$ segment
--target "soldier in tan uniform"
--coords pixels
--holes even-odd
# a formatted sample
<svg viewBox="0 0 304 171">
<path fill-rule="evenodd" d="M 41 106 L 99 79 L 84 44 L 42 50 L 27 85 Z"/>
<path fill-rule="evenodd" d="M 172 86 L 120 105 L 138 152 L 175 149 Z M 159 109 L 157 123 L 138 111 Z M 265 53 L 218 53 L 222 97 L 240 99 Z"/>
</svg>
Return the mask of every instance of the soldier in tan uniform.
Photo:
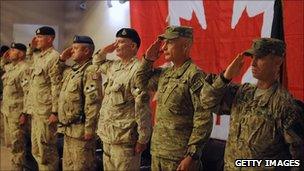
<svg viewBox="0 0 304 171">
<path fill-rule="evenodd" d="M 97 125 L 97 121 L 101 104 L 102 94 L 102 84 L 101 75 L 97 73 L 97 67 L 92 65 L 91 61 L 94 50 L 94 44 L 91 38 L 86 36 L 75 36 L 72 47 L 64 51 L 60 57 L 60 61 L 66 61 L 66 59 L 70 57 L 76 64 L 68 68 L 64 71 L 61 90 L 58 102 L 59 126 L 58 131 L 64 134 L 63 161 L 63 170 L 73 170 L 77 171 L 82 170 L 94 170 L 95 160 L 95 133 Z"/>
<path fill-rule="evenodd" d="M 0 111 L 0 140 L 1 144 L 0 145 L 7 145 L 6 142 L 8 137 L 9 136 L 5 135 L 4 127 L 5 127 L 4 117 L 2 113 Z M 8 59 L 5 59 L 5 55 L 4 57 L 5 52 L 9 50 L 9 47 L 5 45 L 2 45 L 0 51 L 0 78 L 1 78 L 4 73 L 4 69 L 5 61 Z M 1 109 L 2 101 L 3 88 L 3 84 L 2 79 L 0 79 L 0 109 Z"/>
<path fill-rule="evenodd" d="M 3 92 L 3 102 L 2 106 L 1 111 L 4 115 L 5 120 L 6 124 L 5 134 L 10 134 L 10 142 L 9 142 L 12 154 L 13 154 L 12 165 L 14 170 L 23 170 L 24 166 L 25 148 L 24 140 L 26 132 L 25 125 L 26 120 L 26 116 L 24 112 L 24 108 L 27 94 L 28 90 L 29 72 L 29 65 L 24 61 L 26 54 L 26 46 L 20 43 L 12 43 L 11 48 L 9 51 L 9 59 L 11 63 L 6 65 L 4 74 L 2 77 L 4 87 Z"/>
<path fill-rule="evenodd" d="M 93 58 L 93 63 L 99 67 L 99 72 L 107 76 L 107 80 L 104 85 L 105 93 L 100 112 L 100 116 L 99 120 L 97 133 L 103 142 L 103 148 L 104 152 L 103 157 L 103 165 L 105 170 L 140 170 L 140 159 L 141 153 L 146 147 L 146 145 L 150 138 L 151 126 L 149 103 L 149 98 L 147 94 L 135 87 L 134 80 L 135 74 L 140 64 L 136 57 L 137 52 L 140 45 L 140 39 L 138 33 L 133 29 L 127 28 L 123 28 L 116 33 L 116 42 L 98 51 L 96 55 Z M 106 59 L 106 55 L 113 52 L 116 49 L 116 54 L 119 58 L 119 60 L 112 61 Z"/>
<path fill-rule="evenodd" d="M 205 76 L 192 62 L 190 58 L 190 51 L 193 39 L 193 31 L 191 27 L 177 26 L 171 26 L 166 28 L 165 33 L 159 36 L 159 39 L 154 42 L 146 52 L 142 63 L 137 74 L 137 82 L 140 88 L 153 90 L 157 92 L 156 123 L 153 130 L 151 143 L 152 165 L 152 170 L 199 170 L 201 167 L 200 159 L 203 146 L 209 138 L 212 127 L 212 113 L 204 114 L 199 99 L 200 91 L 204 83 L 203 81 Z M 163 52 L 166 60 L 173 63 L 173 67 L 163 68 L 153 68 L 153 62 L 159 58 L 160 52 Z M 165 42 L 161 49 L 162 41 Z"/>
<path fill-rule="evenodd" d="M 39 49 L 40 51 L 33 54 L 32 59 L 32 71 L 29 89 L 29 98 L 27 101 L 27 111 L 25 112 L 32 116 L 32 132 L 31 136 L 32 142 L 32 152 L 34 157 L 38 164 L 39 170 L 56 170 L 58 166 L 58 157 L 56 145 L 56 138 L 55 136 L 57 128 L 58 99 L 61 86 L 62 72 L 59 63 L 59 54 L 53 47 L 53 43 L 55 36 L 55 32 L 53 28 L 45 26 L 36 30 L 36 40 L 37 44 L 35 48 Z"/>
<path fill-rule="evenodd" d="M 304 132 L 303 121 L 297 112 L 292 96 L 281 85 L 278 80 L 279 79 L 280 67 L 284 59 L 285 53 L 285 43 L 280 40 L 272 38 L 260 38 L 253 42 L 252 48 L 237 56 L 224 72 L 215 80 L 213 84 L 206 83 L 202 89 L 201 98 L 203 106 L 207 113 L 216 108 L 216 113 L 231 114 L 229 135 L 227 141 L 224 158 L 225 164 L 225 170 L 247 170 L 266 169 L 264 168 L 237 168 L 235 165 L 235 159 L 301 159 L 303 163 L 304 155 L 303 141 L 304 139 Z M 249 55 L 252 59 L 251 65 L 253 75 L 258 81 L 256 85 L 247 83 L 240 85 L 229 84 L 231 80 L 239 74 L 243 64 L 245 55 Z"/>
</svg>

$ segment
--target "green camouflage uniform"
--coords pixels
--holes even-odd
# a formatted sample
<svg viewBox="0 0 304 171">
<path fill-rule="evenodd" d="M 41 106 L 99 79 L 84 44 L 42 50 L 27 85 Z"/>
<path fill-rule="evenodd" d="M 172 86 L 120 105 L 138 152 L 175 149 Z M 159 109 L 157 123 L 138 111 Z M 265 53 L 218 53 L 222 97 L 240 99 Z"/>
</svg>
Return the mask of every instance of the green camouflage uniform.
<svg viewBox="0 0 304 171">
<path fill-rule="evenodd" d="M 56 138 L 55 136 L 57 128 L 57 123 L 49 124 L 48 121 L 49 116 L 53 113 L 57 113 L 58 105 L 58 99 L 61 86 L 62 70 L 59 64 L 59 53 L 52 47 L 47 50 L 43 52 L 38 52 L 33 54 L 32 59 L 32 71 L 29 88 L 29 97 L 27 101 L 26 113 L 30 114 L 32 117 L 32 127 L 31 131 L 32 147 L 32 153 L 38 164 L 39 170 L 55 170 L 58 166 L 58 157 L 56 143 Z"/>
<path fill-rule="evenodd" d="M 57 131 L 65 134 L 64 140 L 63 165 L 63 170 L 93 170 L 95 163 L 95 131 L 97 124 L 98 115 L 101 103 L 102 93 L 102 84 L 101 75 L 97 75 L 97 72 L 91 62 L 88 62 L 82 65 L 77 64 L 72 67 L 65 70 L 62 82 L 62 86 L 58 102 L 58 112 L 60 127 Z M 93 139 L 88 141 L 84 140 L 84 134 L 89 134 L 93 135 Z"/>
<path fill-rule="evenodd" d="M 3 100 L 1 108 L 1 112 L 4 114 L 5 122 L 5 135 L 10 135 L 10 139 L 6 138 L 7 142 L 11 148 L 13 156 L 12 161 L 12 165 L 14 168 L 14 170 L 22 170 L 24 163 L 25 146 L 24 143 L 25 134 L 28 133 L 26 127 L 27 124 L 23 125 L 19 125 L 19 118 L 22 113 L 24 113 L 24 108 L 26 100 L 26 96 L 28 92 L 29 70 L 29 66 L 25 61 L 21 61 L 16 64 L 10 63 L 5 66 L 5 72 L 2 77 L 3 83 Z"/>
<path fill-rule="evenodd" d="M 135 86 L 134 79 L 135 75 L 140 63 L 135 56 L 126 64 L 119 60 L 114 61 L 106 60 L 106 56 L 98 53 L 93 57 L 93 63 L 99 67 L 99 72 L 106 75 L 107 79 L 104 85 L 104 98 L 101 107 L 97 133 L 103 142 L 103 147 L 104 151 L 103 160 L 105 170 L 139 170 L 140 164 L 140 154 L 135 154 L 134 148 L 136 143 L 146 144 L 149 141 L 151 132 L 151 123 L 149 105 L 149 97 L 144 92 L 140 92 Z"/>
<path fill-rule="evenodd" d="M 235 159 L 303 159 L 303 138 L 304 134 L 303 123 L 295 109 L 293 99 L 289 93 L 277 82 L 270 87 L 267 91 L 260 95 L 258 95 L 256 86 L 248 83 L 239 86 L 235 85 L 229 84 L 220 75 L 212 85 L 207 82 L 202 90 L 201 95 L 202 104 L 205 111 L 208 113 L 212 110 L 216 109 L 219 114 L 231 114 L 229 135 L 227 140 L 224 159 L 225 161 L 225 170 L 242 170 L 235 167 Z M 246 170 L 249 168 L 244 168 L 242 169 Z"/>
<path fill-rule="evenodd" d="M 202 147 L 208 139 L 210 135 L 212 127 L 212 113 L 204 114 L 200 102 L 199 97 L 200 91 L 204 83 L 203 81 L 205 76 L 192 62 L 189 58 L 183 65 L 175 70 L 171 67 L 163 69 L 153 69 L 153 62 L 143 59 L 142 65 L 141 65 L 137 74 L 137 83 L 142 88 L 157 91 L 156 124 L 153 129 L 151 144 L 152 164 L 152 170 L 176 170 L 181 160 L 188 155 L 194 155 L 201 157 Z"/>
</svg>

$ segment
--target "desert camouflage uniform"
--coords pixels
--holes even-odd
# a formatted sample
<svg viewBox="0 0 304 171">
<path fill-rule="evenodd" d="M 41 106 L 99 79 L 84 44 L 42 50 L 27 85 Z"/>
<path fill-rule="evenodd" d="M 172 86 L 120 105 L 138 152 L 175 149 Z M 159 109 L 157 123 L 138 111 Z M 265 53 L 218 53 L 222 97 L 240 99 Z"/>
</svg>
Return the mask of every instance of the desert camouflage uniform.
<svg viewBox="0 0 304 171">
<path fill-rule="evenodd" d="M 30 72 L 29 71 L 29 66 L 25 61 L 21 61 L 16 64 L 11 63 L 6 65 L 4 75 L 2 76 L 3 84 L 3 102 L 1 107 L 1 111 L 4 115 L 5 121 L 4 119 L 5 125 L 5 135 L 10 135 L 10 139 L 6 138 L 7 142 L 11 148 L 11 151 L 13 155 L 12 161 L 12 165 L 14 168 L 14 170 L 22 170 L 24 164 L 25 150 L 25 146 L 24 142 L 25 136 L 28 133 L 27 124 L 21 125 L 19 123 L 19 118 L 24 111 L 24 108 L 28 91 L 28 84 Z"/>
<path fill-rule="evenodd" d="M 99 67 L 99 72 L 107 76 L 107 80 L 104 85 L 105 93 L 100 112 L 100 115 L 97 132 L 103 142 L 103 147 L 104 151 L 103 160 L 105 170 L 139 170 L 140 164 L 140 155 L 135 153 L 134 148 L 137 141 L 142 144 L 146 144 L 149 141 L 151 132 L 151 125 L 149 105 L 149 98 L 145 92 L 141 91 L 135 87 L 134 80 L 135 73 L 140 63 L 134 56 L 127 64 L 123 64 L 121 60 L 112 61 L 106 60 L 106 56 L 97 53 L 94 59 L 94 64 Z"/>
<path fill-rule="evenodd" d="M 101 100 L 102 96 L 101 91 L 102 83 L 101 76 L 97 74 L 97 72 L 90 61 L 82 65 L 77 64 L 72 67 L 65 70 L 62 82 L 62 87 L 58 101 L 59 105 L 58 107 L 59 125 L 58 131 L 65 134 L 64 141 L 63 164 L 63 170 L 93 170 L 95 162 L 95 132 L 97 124 L 98 115 L 101 104 Z M 93 140 L 85 141 L 84 138 L 84 134 L 90 134 L 93 136 Z"/>
<path fill-rule="evenodd" d="M 52 47 L 47 50 L 43 52 L 38 52 L 33 54 L 32 59 L 32 71 L 29 89 L 29 97 L 27 101 L 26 113 L 30 114 L 32 117 L 32 128 L 31 132 L 32 146 L 32 153 L 38 164 L 39 170 L 56 170 L 58 166 L 58 157 L 56 143 L 56 138 L 55 136 L 57 128 L 57 124 L 55 123 L 49 124 L 48 121 L 49 116 L 53 113 L 57 113 L 58 105 L 58 98 L 61 86 L 62 70 L 59 64 L 59 53 Z"/>
</svg>

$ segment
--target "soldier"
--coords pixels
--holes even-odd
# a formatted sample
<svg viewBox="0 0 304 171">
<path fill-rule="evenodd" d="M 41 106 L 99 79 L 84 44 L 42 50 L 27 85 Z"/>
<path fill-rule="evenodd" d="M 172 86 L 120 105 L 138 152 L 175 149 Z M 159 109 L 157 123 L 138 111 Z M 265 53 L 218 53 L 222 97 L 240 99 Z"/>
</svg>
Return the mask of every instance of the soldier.
<svg viewBox="0 0 304 171">
<path fill-rule="evenodd" d="M 66 61 L 69 57 L 77 63 L 73 66 L 68 68 L 64 71 L 61 90 L 58 102 L 59 129 L 57 130 L 64 134 L 63 163 L 63 170 L 94 170 L 95 148 L 95 131 L 97 126 L 97 122 L 102 96 L 102 84 L 101 75 L 97 75 L 97 68 L 91 64 L 91 61 L 94 50 L 94 44 L 91 38 L 87 36 L 75 36 L 71 47 L 65 50 L 60 57 L 60 61 Z"/>
<path fill-rule="evenodd" d="M 197 170 L 201 169 L 200 160 L 203 146 L 209 138 L 212 127 L 212 113 L 204 114 L 200 102 L 199 97 L 200 91 L 204 83 L 203 81 L 205 76 L 192 62 L 190 56 L 190 51 L 193 40 L 193 29 L 189 27 L 179 26 L 171 26 L 166 28 L 165 33 L 161 35 L 150 47 L 146 52 L 138 72 L 136 81 L 140 88 L 153 90 L 157 92 L 156 123 L 153 131 L 151 143 L 152 165 L 152 170 Z M 153 69 L 153 62 L 159 58 L 160 52 L 160 48 L 163 52 L 167 61 L 171 61 L 174 65 L 170 67 L 162 69 L 158 68 Z M 164 41 L 162 48 L 162 41 Z"/>
<path fill-rule="evenodd" d="M 242 168 L 236 168 L 235 163 L 235 159 L 301 159 L 303 162 L 303 143 L 304 135 L 303 122 L 297 112 L 294 103 L 292 96 L 284 89 L 278 81 L 280 71 L 280 67 L 283 62 L 285 54 L 285 43 L 280 40 L 272 38 L 261 38 L 254 41 L 251 48 L 243 53 L 238 55 L 222 74 L 215 80 L 213 84 L 206 83 L 202 89 L 201 98 L 204 110 L 208 113 L 213 109 L 217 109 L 216 113 L 231 115 L 229 135 L 227 140 L 224 159 L 225 163 L 225 170 L 234 170 Z M 240 73 L 244 60 L 244 56 L 249 56 L 253 59 L 251 63 L 253 76 L 258 80 L 256 85 L 247 83 L 240 85 L 229 84 L 232 78 L 236 77 Z"/>
<path fill-rule="evenodd" d="M 134 78 L 139 65 L 140 64 L 136 57 L 137 52 L 140 45 L 140 38 L 138 34 L 134 29 L 128 28 L 121 28 L 116 34 L 116 42 L 111 44 L 100 50 L 97 53 L 93 58 L 93 63 L 99 67 L 99 72 L 106 75 L 108 77 L 106 82 L 104 85 L 105 93 L 100 112 L 100 115 L 97 132 L 103 142 L 103 148 L 104 152 L 103 157 L 103 165 L 105 170 L 140 170 L 140 159 L 141 153 L 146 147 L 146 145 L 150 138 L 151 124 L 149 107 L 149 97 L 145 92 L 141 91 L 135 87 Z M 106 60 L 106 55 L 113 52 L 116 49 L 116 54 L 119 58 L 119 60 L 112 61 L 110 60 Z"/>
<path fill-rule="evenodd" d="M 31 136 L 32 142 L 32 152 L 34 157 L 38 164 L 39 170 L 56 170 L 58 166 L 58 158 L 55 135 L 57 128 L 57 122 L 58 98 L 61 86 L 61 69 L 59 63 L 59 54 L 53 47 L 53 43 L 55 36 L 55 32 L 53 28 L 46 26 L 36 29 L 36 47 L 31 46 L 31 48 L 35 48 L 39 49 L 39 52 L 34 53 L 32 57 L 32 71 L 29 89 L 29 97 L 27 104 L 26 112 L 32 116 L 32 132 Z"/>
<path fill-rule="evenodd" d="M 13 156 L 12 160 L 12 165 L 14 170 L 23 170 L 24 166 L 25 153 L 24 144 L 24 140 L 26 132 L 25 128 L 26 116 L 24 112 L 26 97 L 28 91 L 29 69 L 29 65 L 24 61 L 26 54 L 26 46 L 20 43 L 12 43 L 11 48 L 8 52 L 9 59 L 11 63 L 5 67 L 5 72 L 2 78 L 4 87 L 3 92 L 3 102 L 2 106 L 1 111 L 4 115 L 6 124 L 5 134 L 10 134 L 10 142 L 9 142 Z"/>
<path fill-rule="evenodd" d="M 2 78 L 2 76 L 4 73 L 4 64 L 6 60 L 4 56 L 5 52 L 9 50 L 9 47 L 5 45 L 3 45 L 2 47 L 1 45 L 0 54 L 0 78 Z M 6 144 L 5 142 L 7 138 L 8 138 L 6 134 L 5 136 L 4 129 L 4 117 L 2 113 L 0 111 L 0 139 L 1 145 L 5 145 Z M 2 79 L 0 79 L 0 107 L 1 109 L 2 101 L 3 85 Z M 1 143 L 3 143 L 4 141 L 4 144 Z"/>
</svg>

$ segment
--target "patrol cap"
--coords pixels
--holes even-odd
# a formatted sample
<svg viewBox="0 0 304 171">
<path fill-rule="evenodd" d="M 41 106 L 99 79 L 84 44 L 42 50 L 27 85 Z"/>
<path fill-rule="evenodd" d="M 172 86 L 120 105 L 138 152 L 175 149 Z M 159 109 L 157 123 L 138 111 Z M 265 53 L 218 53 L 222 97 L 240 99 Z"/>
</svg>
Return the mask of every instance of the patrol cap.
<svg viewBox="0 0 304 171">
<path fill-rule="evenodd" d="M 165 31 L 165 33 L 158 36 L 158 38 L 163 39 L 161 40 L 166 39 L 174 39 L 179 37 L 183 37 L 193 39 L 193 29 L 192 27 L 182 26 L 168 26 Z"/>
<path fill-rule="evenodd" d="M 75 35 L 73 41 L 73 43 L 83 43 L 87 44 L 94 45 L 93 40 L 88 36 L 83 36 Z"/>
<path fill-rule="evenodd" d="M 141 43 L 141 40 L 136 30 L 131 28 L 124 28 L 120 29 L 116 34 L 116 37 L 128 38 L 130 39 L 137 44 L 138 49 L 139 48 Z"/>
<path fill-rule="evenodd" d="M 39 28 L 36 30 L 36 35 L 48 35 L 55 36 L 55 30 L 52 28 L 48 26 L 44 26 Z"/>
<path fill-rule="evenodd" d="M 261 38 L 253 40 L 253 43 L 251 48 L 245 51 L 244 52 L 243 54 L 247 56 L 251 56 L 256 55 L 254 56 L 261 57 L 266 56 L 269 54 L 277 55 L 278 56 L 283 57 L 285 53 L 286 45 L 283 41 L 278 39 L 272 38 Z"/>
<path fill-rule="evenodd" d="M 17 49 L 22 51 L 26 52 L 27 49 L 25 45 L 21 43 L 12 43 L 11 46 L 11 48 Z"/>
</svg>

